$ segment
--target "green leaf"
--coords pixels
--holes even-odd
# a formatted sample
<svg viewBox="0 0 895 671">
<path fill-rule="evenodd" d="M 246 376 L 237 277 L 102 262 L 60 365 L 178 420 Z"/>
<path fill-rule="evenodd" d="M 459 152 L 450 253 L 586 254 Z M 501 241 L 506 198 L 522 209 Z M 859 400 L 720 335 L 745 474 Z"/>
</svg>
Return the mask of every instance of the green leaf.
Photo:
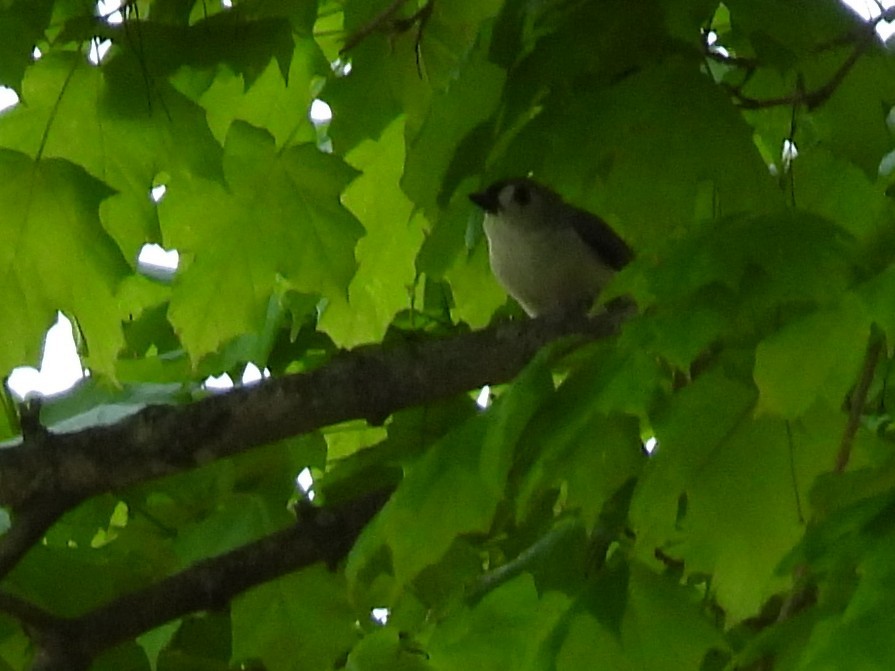
<svg viewBox="0 0 895 671">
<path fill-rule="evenodd" d="M 725 4 L 730 8 L 732 26 L 749 37 L 756 51 L 764 62 L 771 66 L 789 65 L 796 56 L 810 55 L 817 44 L 832 40 L 843 33 L 856 22 L 856 18 L 842 3 L 825 1 L 816 3 L 778 3 L 773 0 L 734 0 Z"/>
<path fill-rule="evenodd" d="M 377 139 L 385 128 L 403 114 L 407 114 L 411 129 L 418 127 L 428 107 L 433 92 L 417 74 L 412 39 L 403 39 L 390 46 L 379 34 L 375 34 L 342 57 L 352 64 L 351 74 L 346 77 L 332 78 L 326 85 L 320 96 L 332 107 L 333 119 L 329 132 L 336 153 L 345 154 L 364 139 Z M 371 12 L 365 18 L 369 18 L 381 9 L 366 8 Z M 346 23 L 352 6 L 355 2 L 346 6 Z"/>
<path fill-rule="evenodd" d="M 169 644 L 160 652 L 158 666 L 162 671 L 187 671 L 200 669 L 204 671 L 224 671 L 230 668 L 229 662 L 231 655 L 231 620 L 229 612 L 216 612 L 193 615 L 183 619 Z"/>
<path fill-rule="evenodd" d="M 587 610 L 574 612 L 557 656 L 557 670 L 573 669 L 592 664 L 607 668 L 648 670 L 697 669 L 709 650 L 726 648 L 725 642 L 701 609 L 694 591 L 654 574 L 640 566 L 632 565 L 621 601 L 620 616 L 617 626 L 611 626 L 598 612 L 616 606 L 620 596 L 598 591 L 591 594 Z"/>
<path fill-rule="evenodd" d="M 159 520 L 170 520 L 170 526 L 180 529 L 171 546 L 184 565 L 225 552 L 279 530 L 295 522 L 287 505 L 295 495 L 295 478 L 304 467 L 321 467 L 325 460 L 325 446 L 319 436 L 311 435 L 282 441 L 240 455 L 234 460 L 216 463 L 207 468 L 205 491 L 193 479 L 195 491 L 183 491 L 175 482 L 171 488 L 171 498 L 150 494 L 144 505 Z"/>
<path fill-rule="evenodd" d="M 476 55 L 474 50 L 478 37 L 478 25 L 494 17 L 503 4 L 503 0 L 458 0 L 445 5 L 434 3 L 432 14 L 422 30 L 420 42 L 420 66 L 424 74 L 431 82 L 434 88 L 445 88 L 457 77 L 458 71 L 469 64 L 470 55 Z"/>
<path fill-rule="evenodd" d="M 376 631 L 364 637 L 361 642 L 356 645 L 349 656 L 345 667 L 347 671 L 424 671 L 432 668 L 428 662 L 423 651 L 415 650 L 402 641 L 398 631 L 391 627 L 387 627 Z"/>
<path fill-rule="evenodd" d="M 436 562 L 448 549 L 457 537 L 463 534 L 487 531 L 503 493 L 513 456 L 527 423 L 546 392 L 553 388 L 542 361 L 536 360 L 510 390 L 485 413 L 471 418 L 443 437 L 410 467 L 400 486 L 380 513 L 375 523 L 366 529 L 349 560 L 348 573 L 353 580 L 385 543 L 390 550 L 395 579 L 401 584 L 408 582 L 425 567 Z"/>
<path fill-rule="evenodd" d="M 805 647 L 799 670 L 830 670 L 838 668 L 884 668 L 895 659 L 895 647 L 891 642 L 891 620 L 888 615 L 893 607 L 893 589 L 895 585 L 895 574 L 892 570 L 889 559 L 895 546 L 895 539 L 890 530 L 888 534 L 875 543 L 870 551 L 866 552 L 857 569 L 860 579 L 856 589 L 844 612 L 828 618 L 817 625 Z"/>
<path fill-rule="evenodd" d="M 231 609 L 233 625 L 233 661 L 237 662 L 252 659 L 261 659 L 269 671 L 287 671 L 297 668 L 329 668 L 357 639 L 355 624 L 357 614 L 347 601 L 343 579 L 318 565 L 255 588 L 241 596 L 235 601 Z"/>
<path fill-rule="evenodd" d="M 339 202 L 339 194 L 357 173 L 337 158 L 321 153 L 312 145 L 302 145 L 275 151 L 273 139 L 265 132 L 237 121 L 231 127 L 225 148 L 224 166 L 228 189 L 215 182 L 199 181 L 172 185 L 159 208 L 166 244 L 195 256 L 195 260 L 178 276 L 173 292 L 169 317 L 194 361 L 237 335 L 259 331 L 268 302 L 280 274 L 296 290 L 334 298 L 343 295 L 355 270 L 353 247 L 362 234 L 362 227 Z"/>
<path fill-rule="evenodd" d="M 565 506 L 571 509 L 580 508 L 585 525 L 591 527 L 607 499 L 626 482 L 638 474 L 644 463 L 638 422 L 629 418 L 608 417 L 597 409 L 587 396 L 575 393 L 580 388 L 574 387 L 571 391 L 564 385 L 545 407 L 535 415 L 529 427 L 525 450 L 537 456 L 521 485 L 518 503 L 518 514 L 526 513 L 533 500 L 545 491 L 564 484 L 567 492 Z"/>
<path fill-rule="evenodd" d="M 876 324 L 880 326 L 887 335 L 890 351 L 895 341 L 895 311 L 893 307 L 895 303 L 895 266 L 889 266 L 877 275 L 871 278 L 858 288 L 858 294 L 863 301 L 869 315 Z"/>
<path fill-rule="evenodd" d="M 15 669 L 26 668 L 31 663 L 34 652 L 29 640 L 19 623 L 14 621 L 8 616 L 4 616 L 0 622 L 0 660 L 4 665 L 4 671 Z"/>
<path fill-rule="evenodd" d="M 727 647 L 720 633 L 700 607 L 698 594 L 662 577 L 634 565 L 629 583 L 628 607 L 622 622 L 622 637 L 626 650 L 635 661 L 637 669 L 695 669 L 710 649 Z"/>
<path fill-rule="evenodd" d="M 491 488 L 486 487 L 477 475 L 480 442 L 484 436 L 486 424 L 481 416 L 465 423 L 437 443 L 412 469 L 388 504 L 382 510 L 378 521 L 366 530 L 349 560 L 348 575 L 353 577 L 373 555 L 374 549 L 384 541 L 390 546 L 396 579 L 407 581 L 425 567 L 439 559 L 459 533 L 486 530 L 497 504 Z M 446 506 L 445 501 L 455 502 Z"/>
<path fill-rule="evenodd" d="M 498 496 L 502 493 L 509 471 L 514 462 L 517 446 L 530 430 L 535 413 L 547 398 L 552 396 L 554 388 L 548 365 L 551 355 L 549 347 L 541 351 L 517 378 L 512 387 L 489 408 L 488 417 L 489 421 L 481 448 L 480 472 L 485 486 L 491 488 L 493 495 Z"/>
<path fill-rule="evenodd" d="M 665 302 L 641 317 L 626 324 L 622 334 L 621 346 L 636 352 L 648 351 L 657 354 L 674 367 L 686 371 L 695 360 L 731 328 L 734 317 L 732 308 L 733 296 L 717 287 L 711 287 L 687 299 Z"/>
<path fill-rule="evenodd" d="M 213 139 L 201 110 L 169 87 L 160 85 L 147 89 L 136 64 L 114 63 L 102 71 L 71 55 L 57 56 L 49 53 L 28 70 L 24 85 L 24 102 L 0 118 L 0 145 L 36 155 L 69 159 L 114 190 L 100 207 L 103 224 L 133 266 L 140 248 L 145 242 L 159 240 L 156 206 L 148 195 L 159 174 L 166 174 L 173 180 L 199 176 L 209 179 L 221 179 L 220 147 Z"/>
<path fill-rule="evenodd" d="M 0 232 L 0 246 L 5 251 L 0 259 L 0 282 L 5 298 L 0 314 L 0 327 L 7 333 L 0 346 L 0 369 L 6 370 L 23 363 L 34 363 L 45 331 L 55 318 L 56 310 L 63 310 L 75 316 L 90 348 L 86 363 L 98 373 L 113 376 L 116 356 L 123 343 L 115 297 L 116 286 L 127 273 L 127 266 L 118 249 L 100 225 L 98 211 L 101 201 L 112 193 L 107 187 L 71 163 L 58 159 L 34 161 L 16 152 L 0 149 L 0 210 L 6 213 Z"/>
<path fill-rule="evenodd" d="M 379 142 L 366 141 L 357 146 L 346 158 L 364 174 L 348 186 L 343 199 L 347 208 L 364 223 L 366 233 L 357 246 L 358 269 L 349 286 L 347 300 L 341 295 L 333 298 L 320 319 L 320 328 L 325 331 L 341 346 L 351 346 L 361 343 L 381 340 L 396 313 L 411 306 L 412 288 L 416 274 L 413 261 L 423 239 L 423 221 L 399 187 L 399 182 L 404 163 L 403 137 L 404 123 L 396 122 L 384 130 Z"/>
<path fill-rule="evenodd" d="M 632 292 L 641 305 L 684 301 L 690 310 L 697 306 L 712 312 L 733 314 L 738 306 L 753 323 L 761 324 L 761 317 L 766 315 L 779 322 L 780 306 L 809 305 L 835 306 L 841 301 L 854 276 L 854 241 L 844 230 L 827 220 L 802 211 L 786 210 L 769 215 L 727 218 L 705 226 L 670 246 L 661 245 L 638 258 L 619 277 L 614 289 L 615 294 Z"/>
<path fill-rule="evenodd" d="M 870 333 L 869 320 L 861 304 L 854 298 L 829 309 L 814 312 L 785 326 L 781 330 L 759 343 L 756 351 L 755 380 L 759 390 L 758 412 L 768 412 L 792 419 L 801 415 L 821 397 L 834 406 L 842 401 L 857 378 L 859 369 Z"/>
<path fill-rule="evenodd" d="M 764 599 L 788 582 L 774 570 L 802 535 L 800 494 L 818 473 L 831 467 L 838 442 L 823 438 L 831 428 L 818 426 L 818 438 L 811 438 L 813 426 L 806 417 L 805 424 L 787 429 L 783 422 L 765 418 L 751 419 L 755 396 L 752 389 L 712 370 L 678 393 L 678 399 L 664 415 L 655 418 L 653 424 L 658 442 L 656 453 L 652 455 L 636 490 L 630 508 L 640 556 L 654 562 L 656 549 L 682 560 L 687 572 L 710 574 L 712 592 L 732 623 L 755 613 Z M 817 406 L 817 418 L 828 416 L 830 406 Z"/>
<path fill-rule="evenodd" d="M 172 23 L 140 20 L 138 16 L 131 16 L 124 22 L 102 21 L 88 15 L 77 16 L 68 21 L 58 38 L 58 42 L 85 42 L 98 36 L 111 41 L 119 47 L 120 58 L 131 61 L 145 73 L 150 69 L 165 76 L 183 66 L 206 68 L 219 63 L 244 76 L 249 86 L 274 58 L 285 78 L 289 68 L 294 45 L 290 23 L 280 16 L 271 16 L 255 19 L 238 12 L 218 12 L 190 26 L 179 26 Z"/>
<path fill-rule="evenodd" d="M 752 142 L 752 132 L 720 91 L 687 62 L 673 60 L 638 71 L 611 86 L 589 86 L 549 100 L 540 114 L 514 139 L 494 170 L 501 176 L 531 172 L 561 192 L 569 200 L 603 216 L 637 249 L 693 228 L 700 220 L 750 211 L 757 213 L 772 209 L 781 199 Z M 706 213 L 699 203 L 708 193 L 710 206 Z M 728 158 L 734 153 L 742 158 L 734 166 Z"/>
<path fill-rule="evenodd" d="M 468 613 L 461 613 L 441 624 L 433 636 L 428 649 L 432 669 L 476 668 L 485 671 L 511 668 L 520 670 L 540 668 L 536 663 L 540 647 L 561 614 L 568 606 L 568 598 L 555 591 L 539 596 L 531 576 L 522 575 L 491 592 Z"/>
<path fill-rule="evenodd" d="M 137 642 L 144 651 L 149 661 L 150 667 L 153 671 L 158 670 L 158 659 L 161 652 L 172 640 L 174 636 L 181 627 L 181 621 L 176 621 L 161 626 L 137 638 Z"/>
<path fill-rule="evenodd" d="M 185 566 L 210 556 L 220 555 L 239 546 L 256 540 L 266 533 L 272 533 L 288 521 L 285 515 L 278 516 L 278 519 L 271 519 L 271 511 L 259 497 L 251 494 L 234 494 L 229 497 L 219 501 L 214 511 L 207 517 L 195 524 L 181 530 L 174 548 Z M 281 503 L 281 512 L 286 513 L 286 496 Z"/>
<path fill-rule="evenodd" d="M 424 209 L 427 215 L 431 212 L 440 193 L 443 180 L 457 145 L 463 137 L 496 110 L 504 82 L 505 74 L 503 70 L 487 62 L 473 61 L 462 70 L 459 77 L 446 92 L 434 98 L 428 115 L 417 133 L 412 135 L 408 143 L 407 159 L 401 184 L 410 198 Z"/>
<path fill-rule="evenodd" d="M 32 54 L 35 44 L 41 40 L 50 20 L 54 3 L 50 0 L 21 1 L 0 7 L 0 84 L 21 93 L 23 76 L 33 59 Z"/>
<path fill-rule="evenodd" d="M 832 221 L 859 240 L 871 238 L 877 234 L 880 226 L 890 215 L 891 204 L 884 192 L 884 185 L 871 180 L 855 166 L 821 147 L 819 147 L 798 157 L 798 163 L 792 167 L 798 171 L 798 201 L 800 206 Z"/>
<path fill-rule="evenodd" d="M 633 671 L 637 668 L 625 657 L 623 649 L 615 634 L 599 624 L 594 617 L 586 613 L 582 613 L 570 618 L 566 636 L 556 657 L 556 671 L 572 671 L 594 663 L 599 668 L 611 668 L 620 671 Z"/>
<path fill-rule="evenodd" d="M 269 131 L 274 137 L 278 147 L 315 141 L 316 135 L 307 112 L 313 99 L 314 80 L 329 71 L 328 65 L 322 57 L 316 44 L 311 40 L 298 40 L 286 74 L 272 61 L 251 81 L 227 68 L 218 68 L 214 71 L 198 71 L 184 68 L 178 71 L 173 80 L 176 88 L 206 109 L 209 126 L 219 142 L 224 145 L 229 128 L 234 120 L 240 120 Z"/>
<path fill-rule="evenodd" d="M 892 149 L 892 136 L 887 124 L 887 114 L 895 93 L 895 86 L 892 82 L 895 68 L 887 56 L 874 50 L 859 59 L 825 104 L 817 111 L 816 122 L 823 132 L 822 138 L 835 153 L 853 162 L 871 179 L 876 179 L 883 155 Z"/>
<path fill-rule="evenodd" d="M 68 546 L 36 547 L 27 562 L 22 563 L 8 576 L 6 584 L 11 591 L 59 616 L 72 617 L 82 614 L 114 599 L 118 593 L 137 589 L 164 575 L 159 569 L 170 570 L 172 565 L 163 565 L 158 556 L 148 557 L 139 550 L 149 550 L 152 546 L 144 545 L 145 539 L 131 548 L 117 547 L 114 542 L 99 549 L 91 548 L 89 542 L 80 546 L 72 542 Z M 48 575 L 54 575 L 52 582 L 47 579 Z M 95 527 L 89 532 L 96 533 Z M 66 588 L 60 591 L 60 585 Z"/>
<path fill-rule="evenodd" d="M 445 278 L 450 282 L 454 303 L 452 314 L 458 319 L 475 328 L 483 327 L 490 322 L 495 310 L 507 301 L 507 293 L 497 282 L 488 264 L 488 249 L 482 240 L 469 255 L 459 254 L 454 257 L 455 263 L 445 272 Z"/>
<path fill-rule="evenodd" d="M 142 671 L 150 669 L 150 665 L 145 653 L 140 647 L 133 643 L 129 642 L 115 647 L 100 654 L 91 667 L 97 671 L 113 671 L 124 668 L 131 669 L 135 671 Z"/>
</svg>

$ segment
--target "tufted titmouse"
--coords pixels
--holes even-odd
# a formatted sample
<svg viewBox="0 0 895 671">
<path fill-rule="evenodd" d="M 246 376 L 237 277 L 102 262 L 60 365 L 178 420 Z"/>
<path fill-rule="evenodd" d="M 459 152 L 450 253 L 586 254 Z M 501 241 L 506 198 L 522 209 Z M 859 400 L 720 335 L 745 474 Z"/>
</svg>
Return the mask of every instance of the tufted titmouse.
<svg viewBox="0 0 895 671">
<path fill-rule="evenodd" d="M 631 249 L 600 217 L 565 203 L 557 193 L 529 179 L 520 178 L 498 181 L 481 192 L 470 194 L 470 199 L 485 211 L 484 228 L 488 241 L 490 265 L 499 282 L 530 316 L 565 315 L 586 311 L 615 272 L 634 258 Z"/>
</svg>

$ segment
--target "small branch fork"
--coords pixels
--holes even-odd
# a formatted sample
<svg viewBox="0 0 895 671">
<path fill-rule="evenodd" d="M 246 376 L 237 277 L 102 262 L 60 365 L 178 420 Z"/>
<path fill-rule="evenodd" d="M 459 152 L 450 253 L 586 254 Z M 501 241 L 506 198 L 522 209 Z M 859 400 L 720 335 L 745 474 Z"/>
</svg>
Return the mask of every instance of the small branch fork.
<svg viewBox="0 0 895 671">
<path fill-rule="evenodd" d="M 435 0 L 429 0 L 408 18 L 394 18 L 407 0 L 394 0 L 391 4 L 359 28 L 347 38 L 339 53 L 343 55 L 355 47 L 376 31 L 386 32 L 393 36 L 401 34 L 416 26 L 417 30 L 414 45 L 418 74 L 422 79 L 421 46 L 424 30 L 433 12 Z"/>
<path fill-rule="evenodd" d="M 870 337 L 858 381 L 849 399 L 849 415 L 837 455 L 834 471 L 838 473 L 843 473 L 848 464 L 855 436 L 860 426 L 860 420 L 865 408 L 868 394 L 885 342 L 885 338 L 880 332 L 873 332 Z"/>
<path fill-rule="evenodd" d="M 414 25 L 418 25 L 417 49 L 421 41 L 422 31 L 434 8 L 434 0 L 430 0 L 408 18 L 394 18 L 397 13 L 408 0 L 394 0 L 391 4 L 359 28 L 347 38 L 339 53 L 344 54 L 355 47 L 376 31 L 386 32 L 395 34 L 402 33 L 408 30 Z"/>
<path fill-rule="evenodd" d="M 808 91 L 800 86 L 792 94 L 773 98 L 763 99 L 753 98 L 742 94 L 742 88 L 760 64 L 757 60 L 721 54 L 704 40 L 704 52 L 706 58 L 746 70 L 743 83 L 738 86 L 722 84 L 734 98 L 739 108 L 752 110 L 784 106 L 803 106 L 810 110 L 817 108 L 830 98 L 860 58 L 872 45 L 876 39 L 876 28 L 881 21 L 895 21 L 895 7 L 890 7 L 869 22 L 856 34 L 838 40 L 834 43 L 823 45 L 821 50 L 852 43 L 853 48 L 850 54 L 826 83 L 816 89 Z"/>
</svg>

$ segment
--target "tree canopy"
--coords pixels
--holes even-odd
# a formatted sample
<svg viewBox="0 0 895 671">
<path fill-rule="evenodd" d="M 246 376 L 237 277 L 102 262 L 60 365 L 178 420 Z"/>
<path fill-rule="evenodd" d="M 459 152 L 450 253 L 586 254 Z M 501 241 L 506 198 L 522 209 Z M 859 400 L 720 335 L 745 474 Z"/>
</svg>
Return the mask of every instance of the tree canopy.
<svg viewBox="0 0 895 671">
<path fill-rule="evenodd" d="M 131 0 L 118 10 L 87 0 L 0 0 L 0 80 L 20 101 L 0 115 L 0 369 L 35 363 L 58 310 L 72 319 L 87 378 L 64 396 L 17 401 L 7 389 L 0 430 L 0 669 L 410 671 L 628 669 L 666 671 L 889 669 L 895 664 L 895 434 L 888 414 L 895 321 L 895 59 L 877 32 L 894 11 L 863 19 L 837 0 L 231 0 Z M 601 298 L 630 297 L 587 319 L 527 319 L 490 274 L 480 216 L 466 195 L 498 179 L 530 175 L 611 224 L 637 253 Z M 209 374 L 239 377 L 251 362 L 271 375 L 219 394 L 202 385 Z M 180 255 L 170 277 L 137 261 L 152 242 Z M 332 116 L 311 116 L 315 100 L 327 103 Z"/>
</svg>

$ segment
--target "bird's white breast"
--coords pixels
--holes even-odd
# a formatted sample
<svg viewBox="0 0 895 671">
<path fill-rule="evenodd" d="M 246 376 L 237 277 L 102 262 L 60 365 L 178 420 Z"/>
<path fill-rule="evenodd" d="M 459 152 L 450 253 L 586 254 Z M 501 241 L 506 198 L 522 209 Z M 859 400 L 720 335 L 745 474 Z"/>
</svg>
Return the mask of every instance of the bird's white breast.
<svg viewBox="0 0 895 671">
<path fill-rule="evenodd" d="M 486 215 L 484 222 L 484 228 L 489 244 L 489 255 L 492 271 L 509 294 L 515 298 L 530 316 L 565 314 L 586 309 L 613 274 L 612 269 L 602 263 L 572 228 L 528 228 L 514 225 L 493 215 Z"/>
</svg>

